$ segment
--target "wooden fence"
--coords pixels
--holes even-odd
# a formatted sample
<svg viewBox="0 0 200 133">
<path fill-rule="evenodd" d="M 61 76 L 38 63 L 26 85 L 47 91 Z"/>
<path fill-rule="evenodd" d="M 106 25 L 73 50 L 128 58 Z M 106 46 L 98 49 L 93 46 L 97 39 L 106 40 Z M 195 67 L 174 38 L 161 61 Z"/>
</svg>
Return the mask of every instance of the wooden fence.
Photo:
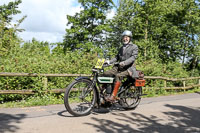
<svg viewBox="0 0 200 133">
<path fill-rule="evenodd" d="M 181 78 L 180 79 L 174 78 L 163 77 L 157 76 L 158 77 L 152 76 L 145 76 L 145 79 L 153 80 L 163 80 L 163 87 L 144 87 L 144 89 L 162 89 L 169 90 L 176 89 L 174 90 L 180 89 L 184 90 L 189 89 L 196 87 L 200 87 L 200 77 Z M 0 77 L 21 77 L 19 76 L 26 77 L 43 77 L 43 86 L 45 90 L 44 92 L 49 93 L 47 92 L 54 93 L 62 93 L 66 90 L 64 89 L 57 89 L 47 90 L 48 82 L 48 77 L 71 77 L 86 76 L 90 76 L 92 75 L 82 74 L 44 74 L 26 73 L 0 73 Z M 38 91 L 30 90 L 0 90 L 0 94 L 34 94 Z M 167 82 L 170 81 L 182 81 L 182 85 L 184 86 L 174 87 L 167 87 Z M 186 81 L 188 80 L 198 80 L 198 83 L 193 85 L 186 86 Z"/>
</svg>

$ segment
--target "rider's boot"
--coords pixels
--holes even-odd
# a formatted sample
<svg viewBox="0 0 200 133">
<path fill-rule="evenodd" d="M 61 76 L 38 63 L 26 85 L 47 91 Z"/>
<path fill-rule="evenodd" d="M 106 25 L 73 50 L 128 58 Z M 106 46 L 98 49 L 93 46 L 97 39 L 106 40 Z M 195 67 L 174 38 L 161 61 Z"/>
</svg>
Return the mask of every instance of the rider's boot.
<svg viewBox="0 0 200 133">
<path fill-rule="evenodd" d="M 105 99 L 108 101 L 113 102 L 116 100 L 116 96 L 119 89 L 121 83 L 120 83 L 118 80 L 115 84 L 113 92 L 111 96 Z"/>
</svg>

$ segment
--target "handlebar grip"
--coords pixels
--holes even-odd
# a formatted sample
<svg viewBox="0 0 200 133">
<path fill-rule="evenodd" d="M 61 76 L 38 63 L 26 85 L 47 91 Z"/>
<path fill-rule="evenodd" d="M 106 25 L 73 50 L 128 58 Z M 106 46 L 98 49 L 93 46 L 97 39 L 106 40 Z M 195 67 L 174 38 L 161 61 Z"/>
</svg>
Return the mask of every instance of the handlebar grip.
<svg viewBox="0 0 200 133">
<path fill-rule="evenodd" d="M 92 71 L 94 72 L 98 72 L 98 70 L 93 68 Z"/>
</svg>

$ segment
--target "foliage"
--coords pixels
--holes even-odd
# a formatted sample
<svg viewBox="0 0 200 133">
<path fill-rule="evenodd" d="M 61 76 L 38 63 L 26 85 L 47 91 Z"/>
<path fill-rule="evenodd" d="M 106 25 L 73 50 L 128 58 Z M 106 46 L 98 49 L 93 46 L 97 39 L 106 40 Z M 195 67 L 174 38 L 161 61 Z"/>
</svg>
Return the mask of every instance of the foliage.
<svg viewBox="0 0 200 133">
<path fill-rule="evenodd" d="M 6 4 L 0 6 L 0 10 L 2 18 L 7 21 L 6 22 L 6 23 L 10 23 L 12 21 L 13 17 L 13 15 L 15 15 L 21 13 L 21 11 L 19 10 L 17 10 L 19 4 L 22 3 L 22 0 L 16 0 L 13 2 L 9 2 L 8 5 L 4 5 Z"/>
<path fill-rule="evenodd" d="M 87 51 L 96 51 L 100 52 L 104 45 L 105 35 L 105 34 L 109 29 L 108 30 L 108 25 L 106 22 L 106 15 L 109 9 L 111 9 L 112 5 L 112 0 L 95 0 L 97 1 L 91 0 L 79 0 L 79 3 L 81 3 L 83 10 L 82 10 L 74 16 L 67 15 L 68 23 L 67 25 L 71 27 L 68 29 L 66 29 L 66 33 L 64 41 L 64 45 L 66 49 L 72 49 L 70 50 L 81 49 Z"/>
<path fill-rule="evenodd" d="M 8 52 L 12 52 L 12 48 L 17 47 L 18 47 L 20 43 L 20 39 L 17 36 L 17 32 L 22 32 L 23 30 L 24 29 L 19 29 L 19 26 L 23 21 L 26 17 L 26 16 L 23 17 L 19 20 L 18 20 L 16 24 L 12 25 L 11 22 L 13 18 L 13 15 L 15 15 L 19 13 L 21 13 L 21 11 L 17 10 L 18 6 L 22 1 L 21 0 L 17 0 L 14 2 L 9 2 L 8 5 L 4 5 L 6 4 L 0 6 L 0 32 L 0 57 L 3 56 L 7 55 Z"/>
<path fill-rule="evenodd" d="M 65 36 L 63 42 L 59 43 L 51 44 L 47 42 L 40 42 L 33 38 L 28 42 L 23 42 L 16 34 L 22 31 L 19 26 L 27 16 L 25 16 L 14 25 L 11 24 L 13 15 L 19 14 L 18 5 L 23 1 L 17 0 L 14 2 L 9 2 L 9 4 L 0 6 L 0 72 L 30 73 L 47 74 L 61 74 L 65 73 L 72 74 L 90 74 L 92 68 L 98 57 L 111 58 L 115 55 L 121 45 L 121 33 L 125 30 L 131 30 L 133 34 L 133 41 L 139 48 L 139 55 L 136 64 L 137 69 L 144 71 L 146 76 L 159 76 L 175 78 L 179 78 L 195 76 L 200 76 L 200 47 L 199 43 L 200 23 L 200 12 L 199 3 L 195 0 L 165 0 L 161 1 L 145 0 L 120 0 L 115 6 L 111 0 L 79 0 L 82 10 L 73 16 L 67 16 L 68 22 Z M 21 100 L 26 104 L 24 100 L 29 101 L 33 101 L 30 105 L 41 105 L 41 103 L 48 104 L 47 101 L 51 98 L 53 103 L 57 103 L 55 99 L 59 98 L 62 95 L 43 95 L 41 92 L 46 88 L 43 84 L 44 77 L 0 77 L 0 90 L 25 90 L 30 89 L 40 91 L 35 96 L 11 95 L 0 95 L 0 102 Z M 75 78 L 53 77 L 49 77 L 47 89 L 56 89 L 65 88 Z M 163 81 L 155 80 L 147 81 L 147 86 L 153 87 L 156 86 L 163 87 Z M 147 92 L 149 95 L 166 94 L 165 90 L 151 90 Z M 116 11 L 115 16 L 111 19 L 106 18 L 109 11 L 114 9 Z M 169 83 L 167 85 L 172 86 L 183 85 L 179 82 Z M 197 81 L 191 81 L 187 83 L 188 85 Z"/>
<path fill-rule="evenodd" d="M 29 96 L 29 97 L 27 96 L 25 97 L 21 100 L 10 101 L 3 104 L 0 104 L 0 108 L 13 107 L 24 107 L 37 106 L 55 104 L 63 104 L 63 95 L 49 94 L 44 94 L 46 95 L 36 96 Z"/>
<path fill-rule="evenodd" d="M 198 37 L 200 32 L 199 27 L 199 18 L 200 20 L 199 11 L 199 4 L 193 0 L 183 0 L 179 1 L 169 0 L 158 1 L 146 0 L 137 1 L 127 0 L 120 0 L 117 8 L 117 12 L 113 19 L 109 22 L 112 30 L 112 34 L 110 35 L 111 45 L 115 47 L 120 47 L 119 40 L 120 34 L 127 29 L 133 31 L 133 40 L 139 47 L 140 54 L 139 58 L 142 58 L 142 60 L 147 60 L 155 58 L 160 62 L 166 64 L 170 62 L 182 61 L 183 66 L 186 59 L 191 59 L 193 68 L 198 68 L 196 67 L 199 62 L 199 46 Z"/>
<path fill-rule="evenodd" d="M 96 54 L 90 53 L 85 54 L 85 53 L 81 51 L 69 52 L 71 51 L 66 51 L 66 54 L 50 53 L 49 44 L 46 42 L 40 42 L 34 39 L 33 38 L 32 42 L 27 42 L 21 47 L 15 49 L 16 52 L 8 55 L 7 58 L 3 59 L 0 63 L 1 68 L 0 72 L 26 73 L 49 74 L 56 74 L 54 73 L 61 74 L 65 73 L 72 74 L 83 74 L 81 73 L 89 74 L 91 73 L 91 69 L 95 62 L 97 58 Z M 30 89 L 39 91 L 44 89 L 43 81 L 43 77 L 12 77 L 14 78 L 8 77 L 1 77 L 0 88 L 4 90 L 15 90 Z M 73 78 L 66 78 L 62 77 L 56 78 L 51 76 L 48 80 L 48 84 L 47 88 L 52 89 L 66 88 Z M 4 98 L 8 100 L 16 97 L 11 95 Z"/>
</svg>

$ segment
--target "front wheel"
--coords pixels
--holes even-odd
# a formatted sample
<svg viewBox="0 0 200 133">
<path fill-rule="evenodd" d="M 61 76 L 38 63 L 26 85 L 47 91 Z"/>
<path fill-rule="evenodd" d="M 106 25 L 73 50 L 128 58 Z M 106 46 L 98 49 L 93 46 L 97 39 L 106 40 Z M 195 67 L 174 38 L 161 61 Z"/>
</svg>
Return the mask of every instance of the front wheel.
<svg viewBox="0 0 200 133">
<path fill-rule="evenodd" d="M 138 106 L 141 100 L 142 88 L 143 87 L 138 87 L 130 86 L 132 87 L 128 88 L 121 94 L 120 99 L 120 103 L 125 110 L 134 109 Z"/>
<path fill-rule="evenodd" d="M 71 83 L 67 88 L 64 97 L 64 103 L 66 108 L 69 113 L 75 116 L 82 116 L 90 114 L 90 113 L 96 102 L 97 97 L 96 94 L 96 90 L 93 86 L 92 88 L 92 81 L 88 79 L 79 79 L 81 80 L 76 80 Z"/>
</svg>

